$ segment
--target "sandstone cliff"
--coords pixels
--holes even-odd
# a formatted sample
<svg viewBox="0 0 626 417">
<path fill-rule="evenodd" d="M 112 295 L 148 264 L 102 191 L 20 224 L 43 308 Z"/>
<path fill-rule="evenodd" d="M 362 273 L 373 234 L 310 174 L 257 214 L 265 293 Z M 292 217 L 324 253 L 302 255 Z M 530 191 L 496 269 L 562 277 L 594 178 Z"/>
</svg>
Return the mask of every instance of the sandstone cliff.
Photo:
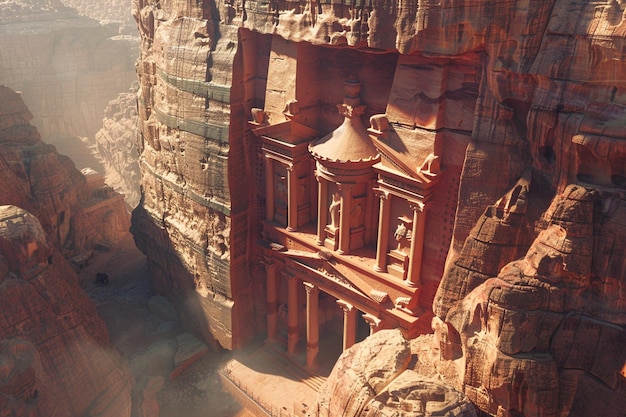
<svg viewBox="0 0 626 417">
<path fill-rule="evenodd" d="M 103 321 L 98 317 L 95 307 L 79 286 L 76 274 L 50 241 L 37 219 L 31 214 L 14 206 L 1 205 L 0 210 L 0 300 L 3 306 L 0 315 L 0 416 L 108 416 L 113 417 L 130 416 L 130 394 L 133 378 L 125 359 L 109 344 L 107 331 Z"/>
<path fill-rule="evenodd" d="M 78 15 L 75 10 L 65 6 L 59 1 L 20 1 L 3 2 L 0 6 L 0 48 L 2 52 L 0 63 L 0 83 L 21 92 L 35 115 L 33 123 L 48 142 L 57 145 L 62 152 L 71 156 L 81 168 L 88 166 L 95 168 L 97 163 L 77 138 L 86 137 L 92 140 L 96 132 L 102 125 L 102 115 L 108 101 L 113 99 L 121 92 L 127 91 L 135 77 L 134 64 L 137 40 L 126 36 L 119 36 L 117 24 L 105 26 L 90 18 Z"/>
<path fill-rule="evenodd" d="M 624 354 L 619 351 L 624 339 L 624 241 L 623 214 L 626 165 L 624 127 L 626 101 L 623 69 L 624 7 L 618 1 L 578 2 L 570 0 L 494 2 L 490 1 L 346 2 L 164 2 L 137 0 L 133 6 L 142 38 L 139 77 L 140 159 L 144 194 L 134 225 L 137 241 L 148 255 L 158 290 L 173 294 L 181 311 L 196 317 L 200 331 L 229 348 L 248 341 L 265 314 L 263 276 L 255 246 L 264 209 L 263 168 L 246 122 L 253 107 L 265 110 L 255 123 L 277 123 L 292 117 L 325 135 L 341 123 L 333 108 L 342 101 L 341 84 L 355 74 L 363 84 L 362 98 L 367 106 L 365 117 L 384 113 L 394 129 L 413 139 L 409 146 L 430 146 L 439 158 L 441 174 L 430 201 L 425 235 L 419 303 L 424 310 L 433 307 L 442 359 L 459 365 L 458 377 L 449 379 L 483 411 L 492 415 L 596 415 L 593 407 L 600 403 L 604 415 L 624 416 Z"/>
</svg>

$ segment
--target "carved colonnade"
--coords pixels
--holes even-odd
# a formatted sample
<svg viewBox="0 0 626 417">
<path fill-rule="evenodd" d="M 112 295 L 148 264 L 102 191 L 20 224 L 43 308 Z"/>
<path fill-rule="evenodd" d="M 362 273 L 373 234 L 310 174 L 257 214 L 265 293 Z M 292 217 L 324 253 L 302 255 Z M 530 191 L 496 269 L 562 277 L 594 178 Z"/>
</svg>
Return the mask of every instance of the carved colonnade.
<svg viewBox="0 0 626 417">
<path fill-rule="evenodd" d="M 299 285 L 303 285 L 306 295 L 306 361 L 306 367 L 314 371 L 317 367 L 320 348 L 319 344 L 320 340 L 319 327 L 319 295 L 324 289 L 319 286 L 299 278 L 285 271 L 281 271 L 282 276 L 287 280 L 287 325 L 288 329 L 287 342 L 287 354 L 294 355 L 300 338 L 299 306 L 298 299 Z M 278 341 L 278 321 L 279 317 L 278 304 L 278 293 L 279 265 L 271 260 L 267 260 L 264 264 L 266 269 L 267 289 L 266 299 L 267 303 L 267 341 L 274 343 Z M 336 303 L 343 313 L 343 336 L 342 349 L 346 350 L 357 342 L 357 314 L 359 310 L 347 300 L 337 299 Z M 369 326 L 371 335 L 382 328 L 382 320 L 373 314 L 363 313 L 362 317 Z"/>
</svg>

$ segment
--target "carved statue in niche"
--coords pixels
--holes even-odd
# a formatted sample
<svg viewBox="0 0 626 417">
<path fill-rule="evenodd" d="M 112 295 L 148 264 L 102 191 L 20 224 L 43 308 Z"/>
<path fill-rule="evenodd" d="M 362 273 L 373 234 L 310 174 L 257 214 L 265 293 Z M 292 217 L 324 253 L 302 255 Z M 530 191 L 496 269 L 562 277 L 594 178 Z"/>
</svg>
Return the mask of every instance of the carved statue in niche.
<svg viewBox="0 0 626 417">
<path fill-rule="evenodd" d="M 341 206 L 341 198 L 339 193 L 335 192 L 332 197 L 332 201 L 329 207 L 329 212 L 331 224 L 329 225 L 332 230 L 339 228 L 339 221 Z"/>
<path fill-rule="evenodd" d="M 410 247 L 411 235 L 411 230 L 407 226 L 409 223 L 408 219 L 402 217 L 398 218 L 400 221 L 394 233 L 394 237 L 398 243 L 397 250 L 403 252 L 402 248 L 406 248 Z"/>
</svg>

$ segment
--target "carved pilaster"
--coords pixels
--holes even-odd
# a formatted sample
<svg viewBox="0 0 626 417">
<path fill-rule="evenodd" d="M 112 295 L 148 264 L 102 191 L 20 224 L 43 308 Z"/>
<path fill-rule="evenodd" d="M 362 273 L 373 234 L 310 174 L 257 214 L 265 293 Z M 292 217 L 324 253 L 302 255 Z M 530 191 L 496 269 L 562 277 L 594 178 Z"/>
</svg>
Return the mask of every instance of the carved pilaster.
<svg viewBox="0 0 626 417">
<path fill-rule="evenodd" d="M 342 300 L 337 300 L 337 304 L 340 306 L 343 311 L 343 349 L 344 351 L 356 343 L 356 334 L 357 328 L 356 317 L 357 309 L 347 302 Z"/>
<path fill-rule="evenodd" d="M 389 232 L 388 234 L 391 209 L 390 205 L 391 203 L 388 192 L 380 189 L 374 189 L 374 193 L 380 200 L 379 222 L 378 229 L 376 261 L 373 269 L 378 272 L 386 272 Z"/>
<path fill-rule="evenodd" d="M 339 236 L 338 253 L 342 254 L 350 252 L 350 229 L 352 206 L 352 199 L 351 192 L 355 184 L 337 183 L 341 199 L 341 206 L 339 230 Z"/>
<path fill-rule="evenodd" d="M 266 196 L 265 194 L 266 202 L 266 220 L 272 221 L 274 216 L 274 209 L 275 203 L 274 188 L 273 179 L 274 173 L 273 164 L 273 160 L 266 155 L 265 158 L 265 186 Z"/>
<path fill-rule="evenodd" d="M 410 207 L 413 212 L 412 237 L 410 250 L 409 267 L 407 276 L 406 285 L 413 287 L 418 287 L 421 283 L 421 273 L 422 259 L 424 240 L 425 212 L 425 204 L 421 202 L 409 202 Z"/>
<path fill-rule="evenodd" d="M 298 219 L 297 221 L 298 205 L 298 184 L 297 173 L 295 168 L 291 163 L 287 167 L 287 178 L 288 200 L 287 227 L 287 231 L 294 231 L 297 229 Z"/>
<path fill-rule="evenodd" d="M 317 239 L 316 244 L 322 246 L 324 245 L 325 235 L 325 228 L 327 223 L 328 217 L 328 185 L 327 180 L 320 176 L 316 170 L 315 176 L 318 183 L 318 214 L 317 235 Z"/>
<path fill-rule="evenodd" d="M 278 322 L 278 304 L 277 275 L 277 265 L 274 263 L 265 261 L 264 263 L 266 271 L 266 290 L 267 312 L 267 338 L 269 342 L 275 342 L 277 338 Z"/>
<path fill-rule="evenodd" d="M 297 344 L 299 340 L 299 334 L 298 311 L 299 307 L 298 298 L 298 279 L 289 275 L 285 275 L 288 286 L 288 307 L 287 311 L 288 331 L 288 340 L 287 353 L 291 355 L 295 354 Z"/>
<path fill-rule="evenodd" d="M 319 341 L 319 288 L 308 282 L 303 282 L 307 298 L 307 310 L 306 314 L 307 320 L 307 324 L 306 333 L 307 337 L 306 360 L 307 369 L 314 370 L 318 367 Z"/>
</svg>

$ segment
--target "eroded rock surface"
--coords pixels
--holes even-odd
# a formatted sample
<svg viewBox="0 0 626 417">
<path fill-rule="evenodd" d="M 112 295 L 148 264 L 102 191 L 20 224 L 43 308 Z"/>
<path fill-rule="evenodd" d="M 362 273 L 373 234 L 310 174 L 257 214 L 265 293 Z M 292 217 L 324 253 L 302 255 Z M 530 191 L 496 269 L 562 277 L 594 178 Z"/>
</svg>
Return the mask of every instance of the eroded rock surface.
<svg viewBox="0 0 626 417">
<path fill-rule="evenodd" d="M 327 381 L 323 385 L 318 395 L 318 416 L 358 416 L 377 417 L 402 415 L 407 417 L 416 416 L 451 416 L 475 417 L 477 411 L 463 394 L 444 382 L 420 374 L 409 368 L 417 359 L 418 353 L 413 351 L 410 342 L 403 337 L 399 330 L 383 330 L 343 352 Z"/>
<path fill-rule="evenodd" d="M 103 115 L 102 127 L 95 135 L 95 153 L 105 169 L 105 180 L 108 185 L 124 196 L 128 206 L 132 208 L 136 207 L 140 199 L 138 155 L 136 148 L 137 123 L 136 100 L 136 88 L 132 88 L 129 92 L 120 94 L 108 103 Z"/>
<path fill-rule="evenodd" d="M 388 126 L 375 116 L 371 130 L 401 132 L 404 158 L 392 162 L 422 167 L 424 148 L 438 156 L 439 180 L 429 201 L 418 300 L 410 315 L 433 309 L 436 353 L 449 383 L 463 392 L 481 411 L 495 416 L 624 415 L 623 335 L 624 331 L 624 193 L 626 189 L 625 93 L 622 48 L 624 37 L 624 6 L 617 1 L 420 1 L 412 3 L 374 1 L 369 3 L 220 1 L 195 3 L 136 1 L 134 11 L 142 38 L 142 54 L 138 64 L 141 171 L 144 195 L 134 223 L 137 242 L 148 255 L 156 289 L 172 295 L 182 316 L 197 318 L 194 326 L 207 338 L 227 347 L 240 346 L 265 324 L 263 315 L 277 307 L 266 302 L 261 256 L 253 243 L 260 239 L 259 224 L 265 218 L 265 168 L 249 130 L 262 124 L 274 125 L 295 118 L 324 137 L 342 123 L 334 108 L 342 100 L 342 83 L 355 76 L 363 83 L 362 102 L 368 106 L 363 119 L 385 113 Z M 391 135 L 387 146 L 399 145 Z"/>
<path fill-rule="evenodd" d="M 58 154 L 54 146 L 42 142 L 36 128 L 30 124 L 32 115 L 19 94 L 6 87 L 0 87 L 0 175 L 3 185 L 0 189 L 0 201 L 5 204 L 12 204 L 26 209 L 38 218 L 53 244 L 68 258 L 81 255 L 86 256 L 99 244 L 108 245 L 118 240 L 128 229 L 129 223 L 128 215 L 122 197 L 104 184 L 102 175 L 92 171 L 86 176 L 76 169 L 75 165 L 68 157 Z"/>
<path fill-rule="evenodd" d="M 0 312 L 0 409 L 2 416 L 130 416 L 131 407 L 130 396 L 133 378 L 127 363 L 120 353 L 109 344 L 108 333 L 103 321 L 98 317 L 95 307 L 80 287 L 75 273 L 49 240 L 39 221 L 31 214 L 17 207 L 2 205 L 0 209 L 0 301 L 3 307 Z"/>
</svg>

